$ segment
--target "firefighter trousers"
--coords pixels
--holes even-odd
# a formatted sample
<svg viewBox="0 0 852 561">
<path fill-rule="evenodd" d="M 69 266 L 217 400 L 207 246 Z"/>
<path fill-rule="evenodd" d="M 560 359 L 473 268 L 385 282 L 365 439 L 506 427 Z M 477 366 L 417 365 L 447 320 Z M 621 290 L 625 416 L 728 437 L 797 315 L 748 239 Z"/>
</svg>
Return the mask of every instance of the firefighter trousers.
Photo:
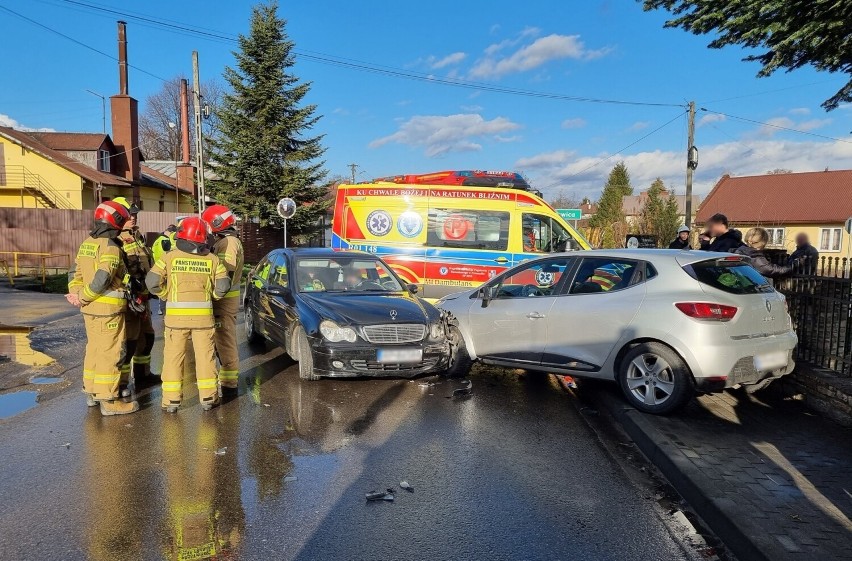
<svg viewBox="0 0 852 561">
<path fill-rule="evenodd" d="M 162 407 L 180 403 L 183 396 L 183 385 L 184 367 L 187 356 L 187 346 L 191 340 L 194 352 L 196 381 L 201 402 L 214 401 L 218 398 L 217 377 L 215 359 L 214 328 L 173 328 L 165 327 L 164 334 L 164 345 L 163 368 L 161 376 L 162 386 Z"/>
<path fill-rule="evenodd" d="M 239 306 L 239 298 L 227 298 L 214 303 L 214 313 L 216 325 L 215 340 L 215 345 L 220 364 L 219 381 L 223 388 L 237 388 L 239 377 L 239 354 L 237 340 L 237 327 L 236 316 Z"/>
<path fill-rule="evenodd" d="M 88 394 L 92 394 L 96 400 L 111 400 L 117 398 L 121 374 L 121 368 L 125 358 L 125 313 L 118 312 L 113 315 L 107 316 L 96 316 L 83 314 L 87 340 L 83 368 L 83 391 Z"/>
<path fill-rule="evenodd" d="M 137 382 L 150 374 L 150 354 L 154 344 L 155 338 L 150 311 L 150 305 L 146 301 L 146 312 L 139 313 L 128 310 L 125 317 L 127 345 L 125 359 L 121 369 L 121 386 L 129 385 L 131 369 Z"/>
</svg>

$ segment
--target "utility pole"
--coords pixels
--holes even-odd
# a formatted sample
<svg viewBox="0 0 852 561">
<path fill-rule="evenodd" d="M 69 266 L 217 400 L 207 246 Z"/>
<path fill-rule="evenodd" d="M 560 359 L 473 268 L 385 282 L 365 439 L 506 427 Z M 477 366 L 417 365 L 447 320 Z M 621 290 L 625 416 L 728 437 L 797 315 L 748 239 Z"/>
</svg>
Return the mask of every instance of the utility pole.
<svg viewBox="0 0 852 561">
<path fill-rule="evenodd" d="M 193 70 L 193 89 L 194 111 L 195 135 L 196 161 L 198 208 L 199 215 L 204 211 L 205 201 L 205 189 L 204 172 L 202 146 L 202 115 L 198 57 L 198 52 L 194 50 L 192 54 Z"/>
<path fill-rule="evenodd" d="M 348 165 L 351 171 L 351 184 L 355 185 L 356 181 L 356 171 L 358 167 L 358 164 L 353 163 Z"/>
<path fill-rule="evenodd" d="M 694 145 L 695 121 L 695 101 L 690 101 L 688 107 L 688 140 L 687 161 L 686 178 L 685 201 L 685 225 L 691 228 L 692 218 L 692 197 L 693 175 L 698 163 L 697 153 L 697 149 Z"/>
</svg>

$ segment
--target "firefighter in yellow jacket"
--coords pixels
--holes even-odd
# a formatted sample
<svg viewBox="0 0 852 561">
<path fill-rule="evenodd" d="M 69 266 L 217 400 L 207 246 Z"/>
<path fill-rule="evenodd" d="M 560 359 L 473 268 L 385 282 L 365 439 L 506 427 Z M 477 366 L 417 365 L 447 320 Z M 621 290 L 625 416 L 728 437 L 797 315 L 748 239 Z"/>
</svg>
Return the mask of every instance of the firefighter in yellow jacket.
<svg viewBox="0 0 852 561">
<path fill-rule="evenodd" d="M 94 212 L 94 227 L 89 236 L 79 248 L 73 269 L 69 273 L 69 293 L 65 298 L 72 304 L 81 308 L 87 337 L 87 342 L 83 366 L 83 388 L 89 406 L 99 405 L 103 416 L 126 414 L 137 411 L 139 407 L 136 401 L 127 403 L 119 400 L 120 371 L 125 355 L 125 320 L 126 300 L 124 286 L 125 265 L 123 252 L 118 237 L 122 228 L 130 216 L 126 208 L 119 204 L 108 201 L 99 205 Z"/>
<path fill-rule="evenodd" d="M 122 197 L 118 197 L 112 200 L 127 208 L 131 218 L 125 223 L 119 238 L 126 256 L 126 263 L 128 271 L 127 286 L 130 296 L 125 320 L 127 345 L 120 386 L 123 395 L 129 395 L 128 387 L 132 367 L 134 383 L 137 390 L 156 379 L 150 372 L 151 351 L 156 340 L 151 317 L 148 291 L 145 285 L 145 277 L 153 265 L 152 255 L 140 234 L 137 225 L 139 208 Z"/>
<path fill-rule="evenodd" d="M 236 317 L 239 310 L 240 286 L 244 261 L 243 248 L 235 227 L 236 220 L 231 210 L 222 205 L 212 205 L 203 212 L 202 217 L 211 227 L 215 240 L 213 250 L 225 267 L 230 280 L 230 287 L 225 297 L 213 303 L 213 308 L 216 325 L 215 345 L 220 364 L 219 382 L 223 390 L 235 391 L 238 387 L 239 369 L 239 359 Z"/>
<path fill-rule="evenodd" d="M 221 299 L 229 291 L 230 283 L 225 269 L 216 255 L 211 253 L 207 244 L 210 226 L 199 217 L 189 217 L 182 222 L 176 235 L 176 247 L 156 262 L 146 278 L 146 284 L 150 292 L 159 297 L 167 297 L 168 303 L 165 317 L 163 370 L 161 374 L 162 386 L 162 408 L 171 414 L 177 411 L 182 399 L 182 383 L 187 344 L 191 338 L 196 364 L 196 378 L 201 405 L 204 410 L 209 410 L 219 403 L 215 362 L 213 300 Z"/>
</svg>

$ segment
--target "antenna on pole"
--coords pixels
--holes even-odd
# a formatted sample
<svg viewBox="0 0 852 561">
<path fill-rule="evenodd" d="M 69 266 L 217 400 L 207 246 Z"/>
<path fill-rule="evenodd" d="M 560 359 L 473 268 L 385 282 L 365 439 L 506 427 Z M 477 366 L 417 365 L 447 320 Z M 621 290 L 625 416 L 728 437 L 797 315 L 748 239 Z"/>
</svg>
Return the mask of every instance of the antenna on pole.
<svg viewBox="0 0 852 561">
<path fill-rule="evenodd" d="M 103 133 L 106 134 L 106 117 L 105 100 L 105 96 L 104 96 L 89 89 L 85 89 L 85 91 L 95 96 L 100 98 L 102 102 L 102 121 Z"/>
<path fill-rule="evenodd" d="M 346 166 L 350 168 L 351 172 L 351 184 L 355 184 L 356 182 L 356 171 L 359 166 L 358 165 L 358 164 L 353 163 Z"/>
</svg>

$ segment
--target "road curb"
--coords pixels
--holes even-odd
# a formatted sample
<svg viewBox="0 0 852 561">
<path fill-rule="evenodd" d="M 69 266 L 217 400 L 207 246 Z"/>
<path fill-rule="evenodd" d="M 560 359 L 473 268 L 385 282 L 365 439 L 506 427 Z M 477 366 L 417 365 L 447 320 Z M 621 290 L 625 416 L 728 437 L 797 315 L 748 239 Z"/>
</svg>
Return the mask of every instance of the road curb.
<svg viewBox="0 0 852 561">
<path fill-rule="evenodd" d="M 605 388 L 595 389 L 594 400 L 617 420 L 643 453 L 665 476 L 678 492 L 726 545 L 739 559 L 761 561 L 778 561 L 789 558 L 789 553 L 772 541 L 772 537 L 764 529 L 752 524 L 747 512 L 734 501 L 720 493 L 714 493 L 717 483 L 705 476 L 675 444 L 655 427 L 645 414 L 631 407 Z"/>
</svg>

